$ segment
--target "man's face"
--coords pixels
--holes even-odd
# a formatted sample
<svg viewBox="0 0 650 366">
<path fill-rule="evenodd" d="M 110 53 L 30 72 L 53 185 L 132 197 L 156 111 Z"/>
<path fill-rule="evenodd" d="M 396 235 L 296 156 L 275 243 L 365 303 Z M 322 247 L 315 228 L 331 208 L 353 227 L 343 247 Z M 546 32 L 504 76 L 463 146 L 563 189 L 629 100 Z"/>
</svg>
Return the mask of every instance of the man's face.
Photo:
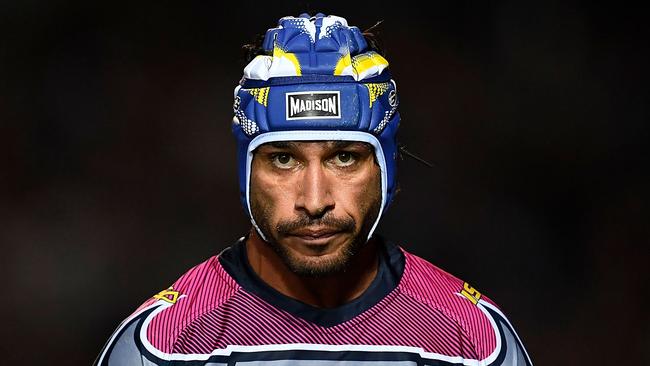
<svg viewBox="0 0 650 366">
<path fill-rule="evenodd" d="M 323 276 L 341 271 L 365 242 L 368 234 L 377 217 L 381 204 L 381 182 L 380 169 L 375 160 L 372 145 L 360 142 L 328 141 L 324 142 L 277 142 L 264 144 L 256 149 L 252 165 L 250 196 L 252 215 L 269 243 L 291 271 L 299 275 L 315 277 Z"/>
</svg>

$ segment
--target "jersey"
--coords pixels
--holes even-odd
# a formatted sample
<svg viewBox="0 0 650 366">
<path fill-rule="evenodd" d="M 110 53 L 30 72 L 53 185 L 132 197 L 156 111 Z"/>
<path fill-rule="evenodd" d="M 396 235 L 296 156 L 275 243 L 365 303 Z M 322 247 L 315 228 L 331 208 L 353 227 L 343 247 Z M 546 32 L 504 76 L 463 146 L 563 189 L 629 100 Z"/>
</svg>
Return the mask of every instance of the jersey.
<svg viewBox="0 0 650 366">
<path fill-rule="evenodd" d="M 370 366 L 388 363 L 402 365 L 532 365 L 523 345 L 512 326 L 497 305 L 471 286 L 432 264 L 400 247 L 380 240 L 378 274 L 361 296 L 337 308 L 317 308 L 281 294 L 261 280 L 250 266 L 246 255 L 245 242 L 243 238 L 226 250 L 189 270 L 170 287 L 149 299 L 119 326 L 95 361 L 96 365 L 258 365 L 262 363 L 278 366 L 293 364 L 322 366 L 356 364 Z"/>
</svg>

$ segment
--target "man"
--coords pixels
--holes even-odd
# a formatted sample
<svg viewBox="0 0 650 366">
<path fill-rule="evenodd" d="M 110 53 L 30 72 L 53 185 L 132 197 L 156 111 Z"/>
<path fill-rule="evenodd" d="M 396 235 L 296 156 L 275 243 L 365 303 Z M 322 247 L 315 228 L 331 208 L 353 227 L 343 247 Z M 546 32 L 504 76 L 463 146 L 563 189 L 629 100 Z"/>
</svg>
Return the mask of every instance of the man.
<svg viewBox="0 0 650 366">
<path fill-rule="evenodd" d="M 281 18 L 278 27 L 267 31 L 260 53 L 244 68 L 244 76 L 235 90 L 233 129 L 239 147 L 241 199 L 253 225 L 249 234 L 227 249 L 188 271 L 171 287 L 154 296 L 119 326 L 96 361 L 99 365 L 226 364 L 341 364 L 530 365 L 530 361 L 515 331 L 496 305 L 474 288 L 429 263 L 372 234 L 395 193 L 396 135 L 399 122 L 397 90 L 387 67 L 389 63 L 371 47 L 358 28 L 348 26 L 345 18 L 319 15 Z"/>
</svg>

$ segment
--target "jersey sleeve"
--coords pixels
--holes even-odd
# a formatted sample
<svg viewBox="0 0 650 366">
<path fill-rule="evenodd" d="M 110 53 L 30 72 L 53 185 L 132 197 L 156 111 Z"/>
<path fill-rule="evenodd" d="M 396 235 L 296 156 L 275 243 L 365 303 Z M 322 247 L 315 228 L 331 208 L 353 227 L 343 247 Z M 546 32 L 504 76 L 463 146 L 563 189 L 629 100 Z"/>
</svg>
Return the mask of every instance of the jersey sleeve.
<svg viewBox="0 0 650 366">
<path fill-rule="evenodd" d="M 214 307 L 226 300 L 238 289 L 232 280 L 226 277 L 223 270 L 218 264 L 218 258 L 214 256 L 190 269 L 185 273 L 170 287 L 154 295 L 147 300 L 119 325 L 104 347 L 95 361 L 93 365 L 157 365 L 166 362 L 169 355 L 173 353 L 173 345 L 184 324 L 188 324 L 206 310 Z"/>
<path fill-rule="evenodd" d="M 465 323 L 472 325 L 467 327 L 478 353 L 483 355 L 482 364 L 493 366 L 532 366 L 532 363 L 522 342 L 511 323 L 495 302 L 480 293 L 465 281 L 455 297 L 461 300 L 466 306 L 463 312 Z"/>
<path fill-rule="evenodd" d="M 497 338 L 496 341 L 497 345 L 493 353 L 489 356 L 486 364 L 497 366 L 532 366 L 532 363 L 522 342 L 512 325 L 505 316 L 493 303 L 485 301 L 479 301 L 478 305 L 485 314 L 494 329 Z"/>
<path fill-rule="evenodd" d="M 122 322 L 103 348 L 93 365 L 98 366 L 120 366 L 124 365 L 145 366 L 156 365 L 156 363 L 149 360 L 146 356 L 147 352 L 143 346 L 141 339 L 138 334 L 146 317 L 151 311 L 150 307 L 144 307 Z"/>
</svg>

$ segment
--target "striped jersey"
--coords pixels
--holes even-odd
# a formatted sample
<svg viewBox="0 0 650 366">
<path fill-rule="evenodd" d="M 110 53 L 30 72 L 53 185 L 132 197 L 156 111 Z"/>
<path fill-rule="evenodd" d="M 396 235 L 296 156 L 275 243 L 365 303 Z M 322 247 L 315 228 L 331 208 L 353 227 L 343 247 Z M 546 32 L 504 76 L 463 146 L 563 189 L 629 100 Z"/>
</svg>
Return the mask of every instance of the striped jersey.
<svg viewBox="0 0 650 366">
<path fill-rule="evenodd" d="M 381 241 L 377 275 L 366 291 L 358 298 L 337 308 L 317 308 L 281 294 L 261 280 L 250 266 L 246 255 L 245 242 L 243 238 L 226 250 L 189 270 L 170 287 L 149 299 L 119 326 L 94 363 L 98 365 L 257 365 L 263 363 L 278 366 L 294 364 L 324 366 L 358 364 L 370 366 L 388 363 L 402 365 L 532 365 L 524 347 L 509 321 L 494 303 L 468 284 L 398 246 Z"/>
</svg>

